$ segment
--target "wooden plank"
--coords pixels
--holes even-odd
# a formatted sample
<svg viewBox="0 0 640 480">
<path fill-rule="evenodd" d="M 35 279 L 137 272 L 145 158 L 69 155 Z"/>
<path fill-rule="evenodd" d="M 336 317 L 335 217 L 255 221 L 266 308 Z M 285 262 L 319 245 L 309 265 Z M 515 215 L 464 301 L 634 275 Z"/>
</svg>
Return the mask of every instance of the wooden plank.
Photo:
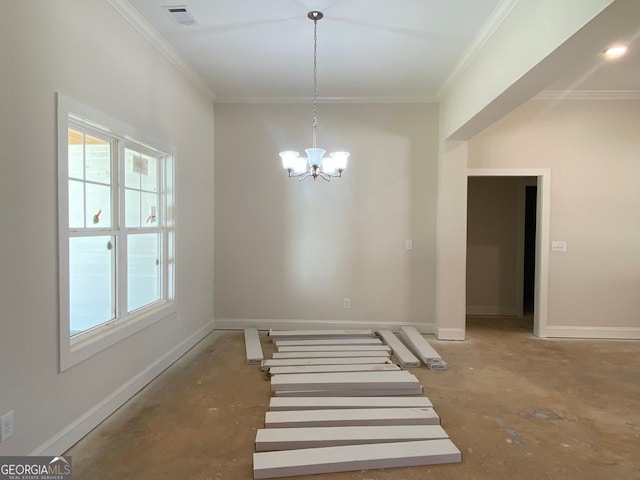
<svg viewBox="0 0 640 480">
<path fill-rule="evenodd" d="M 324 352 L 277 352 L 273 353 L 272 358 L 274 359 L 297 358 L 330 358 L 353 357 L 367 357 L 390 356 L 390 352 L 386 351 L 370 351 L 347 352 L 338 352 L 334 351 Z"/>
<path fill-rule="evenodd" d="M 252 364 L 261 363 L 264 357 L 259 337 L 258 330 L 254 328 L 248 328 L 244 330 L 245 344 L 246 356 L 248 364 Z"/>
<path fill-rule="evenodd" d="M 274 375 L 271 379 L 271 391 L 297 390 L 337 390 L 344 389 L 348 390 L 369 389 L 395 389 L 414 388 L 420 385 L 418 378 L 409 372 L 402 371 L 362 372 L 309 373 L 300 374 Z"/>
<path fill-rule="evenodd" d="M 408 425 L 439 425 L 441 420 L 433 408 L 366 408 L 364 409 L 338 409 L 283 411 L 268 411 L 265 415 L 265 428 L 319 427 L 323 426 Z"/>
<path fill-rule="evenodd" d="M 427 364 L 427 368 L 431 370 L 446 370 L 447 368 L 447 363 L 443 360 L 439 362 L 431 362 Z"/>
<path fill-rule="evenodd" d="M 258 452 L 253 454 L 253 474 L 255 480 L 292 476 L 383 468 L 405 467 L 449 463 L 458 463 L 462 461 L 461 453 L 451 440 L 446 439 L 409 442 L 387 443 L 368 445 L 355 445 L 292 450 L 269 452 Z"/>
<path fill-rule="evenodd" d="M 413 327 L 402 326 L 400 329 L 400 335 L 402 338 L 416 355 L 420 358 L 425 365 L 429 365 L 431 363 L 442 363 L 442 358 L 438 353 L 417 330 Z"/>
<path fill-rule="evenodd" d="M 262 370 L 267 370 L 272 367 L 281 366 L 308 365 L 321 365 L 354 364 L 392 364 L 391 360 L 386 356 L 380 356 L 378 357 L 364 357 L 342 358 L 300 358 L 278 359 L 267 359 L 262 362 Z"/>
<path fill-rule="evenodd" d="M 388 425 L 383 426 L 364 426 L 289 428 L 276 428 L 258 429 L 254 443 L 256 451 L 293 450 L 294 449 L 349 445 L 441 439 L 448 439 L 448 435 L 440 425 Z"/>
<path fill-rule="evenodd" d="M 273 393 L 277 397 L 294 397 L 317 396 L 334 397 L 336 396 L 351 397 L 384 396 L 396 396 L 421 395 L 423 392 L 422 386 L 418 386 L 413 388 L 395 389 L 385 388 L 387 389 L 371 389 L 349 390 L 305 390 L 277 391 Z"/>
<path fill-rule="evenodd" d="M 369 329 L 337 330 L 326 329 L 328 330 L 270 330 L 269 335 L 272 340 L 297 339 L 316 339 L 339 338 L 362 338 L 373 337 L 375 336 L 373 331 Z"/>
<path fill-rule="evenodd" d="M 269 407 L 269 411 L 328 409 L 378 408 L 425 408 L 434 407 L 428 397 L 397 397 L 391 396 L 389 397 L 271 397 Z"/>
<path fill-rule="evenodd" d="M 327 339 L 305 340 L 306 339 L 292 340 L 274 340 L 273 342 L 277 347 L 284 346 L 292 346 L 305 345 L 309 346 L 318 345 L 381 345 L 383 341 L 378 338 L 373 337 L 371 338 L 359 338 L 345 339 L 339 338 Z"/>
<path fill-rule="evenodd" d="M 394 333 L 389 330 L 381 330 L 377 332 L 383 339 L 387 345 L 391 347 L 393 353 L 402 367 L 416 367 L 420 366 L 420 362 L 396 336 Z"/>
<path fill-rule="evenodd" d="M 331 345 L 309 346 L 304 345 L 302 346 L 278 346 L 277 348 L 278 352 L 319 352 L 362 351 L 375 351 L 390 352 L 391 348 L 387 345 Z"/>
<path fill-rule="evenodd" d="M 269 373 L 273 375 L 280 374 L 311 373 L 347 372 L 368 371 L 388 371 L 401 370 L 398 365 L 387 363 L 382 363 L 378 364 L 362 364 L 346 365 L 342 364 L 338 365 L 315 365 L 295 366 L 269 367 Z"/>
</svg>

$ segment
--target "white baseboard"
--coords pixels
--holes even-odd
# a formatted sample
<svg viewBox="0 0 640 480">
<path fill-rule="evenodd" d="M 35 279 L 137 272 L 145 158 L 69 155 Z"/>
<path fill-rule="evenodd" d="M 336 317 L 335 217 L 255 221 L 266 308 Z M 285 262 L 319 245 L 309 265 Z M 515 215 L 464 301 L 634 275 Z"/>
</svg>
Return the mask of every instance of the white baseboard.
<svg viewBox="0 0 640 480">
<path fill-rule="evenodd" d="M 205 337 L 214 330 L 215 324 L 211 321 L 136 375 L 103 400 L 34 450 L 30 455 L 35 456 L 56 456 L 61 455 L 87 434 L 149 383 Z"/>
<path fill-rule="evenodd" d="M 225 330 L 240 330 L 246 328 L 256 328 L 259 330 L 267 330 L 272 329 L 277 330 L 332 329 L 361 329 L 366 328 L 374 330 L 379 330 L 383 329 L 398 332 L 401 326 L 414 326 L 420 333 L 427 334 L 436 334 L 436 325 L 429 323 L 405 322 L 388 322 L 378 323 L 359 321 L 337 320 L 316 320 L 284 319 L 247 319 L 225 318 L 219 318 L 215 320 L 216 329 Z"/>
<path fill-rule="evenodd" d="M 521 314 L 516 307 L 500 306 L 466 306 L 466 315 L 489 316 L 521 316 Z"/>
<path fill-rule="evenodd" d="M 438 340 L 463 341 L 465 340 L 465 328 L 437 328 L 435 335 Z"/>
<path fill-rule="evenodd" d="M 573 338 L 596 339 L 619 339 L 636 340 L 640 339 L 640 328 L 636 327 L 597 327 L 575 326 L 547 326 L 544 337 L 561 338 Z"/>
</svg>

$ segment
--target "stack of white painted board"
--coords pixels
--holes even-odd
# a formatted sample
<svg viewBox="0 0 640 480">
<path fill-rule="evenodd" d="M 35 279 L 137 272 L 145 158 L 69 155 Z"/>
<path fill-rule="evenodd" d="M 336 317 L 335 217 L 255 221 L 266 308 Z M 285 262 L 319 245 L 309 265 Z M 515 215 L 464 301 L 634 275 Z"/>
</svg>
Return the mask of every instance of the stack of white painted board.
<svg viewBox="0 0 640 480">
<path fill-rule="evenodd" d="M 414 327 L 402 326 L 400 329 L 400 336 L 411 349 L 422 361 L 430 370 L 447 370 L 447 364 L 438 353 Z"/>
<path fill-rule="evenodd" d="M 270 359 L 261 361 L 262 369 L 270 372 L 272 397 L 265 418 L 265 427 L 257 431 L 254 459 L 254 480 L 311 474 L 461 462 L 461 454 L 440 425 L 440 419 L 428 398 L 422 395 L 423 389 L 418 379 L 391 361 L 392 347 L 384 343 L 370 330 L 307 330 L 303 331 L 270 331 L 269 335 L 278 350 Z"/>
</svg>

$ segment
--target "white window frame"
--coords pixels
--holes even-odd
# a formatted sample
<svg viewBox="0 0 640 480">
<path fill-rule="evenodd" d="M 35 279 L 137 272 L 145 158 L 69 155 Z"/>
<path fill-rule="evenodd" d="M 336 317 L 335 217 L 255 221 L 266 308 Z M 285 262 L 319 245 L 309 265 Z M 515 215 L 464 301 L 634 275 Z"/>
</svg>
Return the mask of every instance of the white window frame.
<svg viewBox="0 0 640 480">
<path fill-rule="evenodd" d="M 59 93 L 57 97 L 58 182 L 59 278 L 60 309 L 59 316 L 60 369 L 61 372 L 176 312 L 175 291 L 175 190 L 174 171 L 175 153 L 173 148 L 123 123 Z M 161 258 L 161 300 L 131 312 L 127 313 L 126 280 L 119 282 L 116 278 L 116 318 L 73 336 L 70 329 L 69 239 L 75 236 L 114 235 L 118 244 L 116 259 L 117 278 L 126 279 L 126 239 L 128 234 L 143 233 L 159 233 L 163 235 Z M 112 140 L 112 201 L 113 226 L 103 229 L 69 229 L 68 164 L 68 128 L 77 128 L 82 131 Z M 163 223 L 157 227 L 130 228 L 124 225 L 124 167 L 124 148 L 132 149 L 144 154 L 162 157 L 161 178 L 160 184 L 164 186 L 157 215 Z"/>
</svg>

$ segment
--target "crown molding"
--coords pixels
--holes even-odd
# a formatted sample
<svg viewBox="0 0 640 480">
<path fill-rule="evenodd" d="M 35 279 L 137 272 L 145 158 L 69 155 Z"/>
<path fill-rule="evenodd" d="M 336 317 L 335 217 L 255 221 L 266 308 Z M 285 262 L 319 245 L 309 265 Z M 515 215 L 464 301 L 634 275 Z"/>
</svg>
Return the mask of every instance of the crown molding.
<svg viewBox="0 0 640 480">
<path fill-rule="evenodd" d="M 348 104 L 374 104 L 427 103 L 438 103 L 438 98 L 434 96 L 427 96 L 425 97 L 318 97 L 318 103 L 330 104 L 331 103 L 337 104 L 341 103 Z M 217 96 L 214 103 L 236 103 L 259 104 L 305 104 L 313 102 L 313 97 L 223 97 Z"/>
<path fill-rule="evenodd" d="M 482 27 L 479 32 L 464 53 L 452 71 L 439 88 L 437 92 L 437 97 L 440 98 L 452 85 L 459 77 L 468 66 L 490 38 L 491 38 L 512 10 L 520 0 L 503 0 L 496 7 L 487 21 Z"/>
<path fill-rule="evenodd" d="M 197 88 L 211 100 L 215 101 L 216 97 L 214 93 L 194 70 L 191 69 L 178 53 L 157 31 L 127 0 L 107 0 L 110 5 L 126 20 L 161 54 L 168 60 Z"/>
<path fill-rule="evenodd" d="M 640 90 L 584 90 L 562 91 L 555 91 L 549 90 L 547 91 L 542 91 L 531 99 L 534 100 L 640 100 Z"/>
</svg>

